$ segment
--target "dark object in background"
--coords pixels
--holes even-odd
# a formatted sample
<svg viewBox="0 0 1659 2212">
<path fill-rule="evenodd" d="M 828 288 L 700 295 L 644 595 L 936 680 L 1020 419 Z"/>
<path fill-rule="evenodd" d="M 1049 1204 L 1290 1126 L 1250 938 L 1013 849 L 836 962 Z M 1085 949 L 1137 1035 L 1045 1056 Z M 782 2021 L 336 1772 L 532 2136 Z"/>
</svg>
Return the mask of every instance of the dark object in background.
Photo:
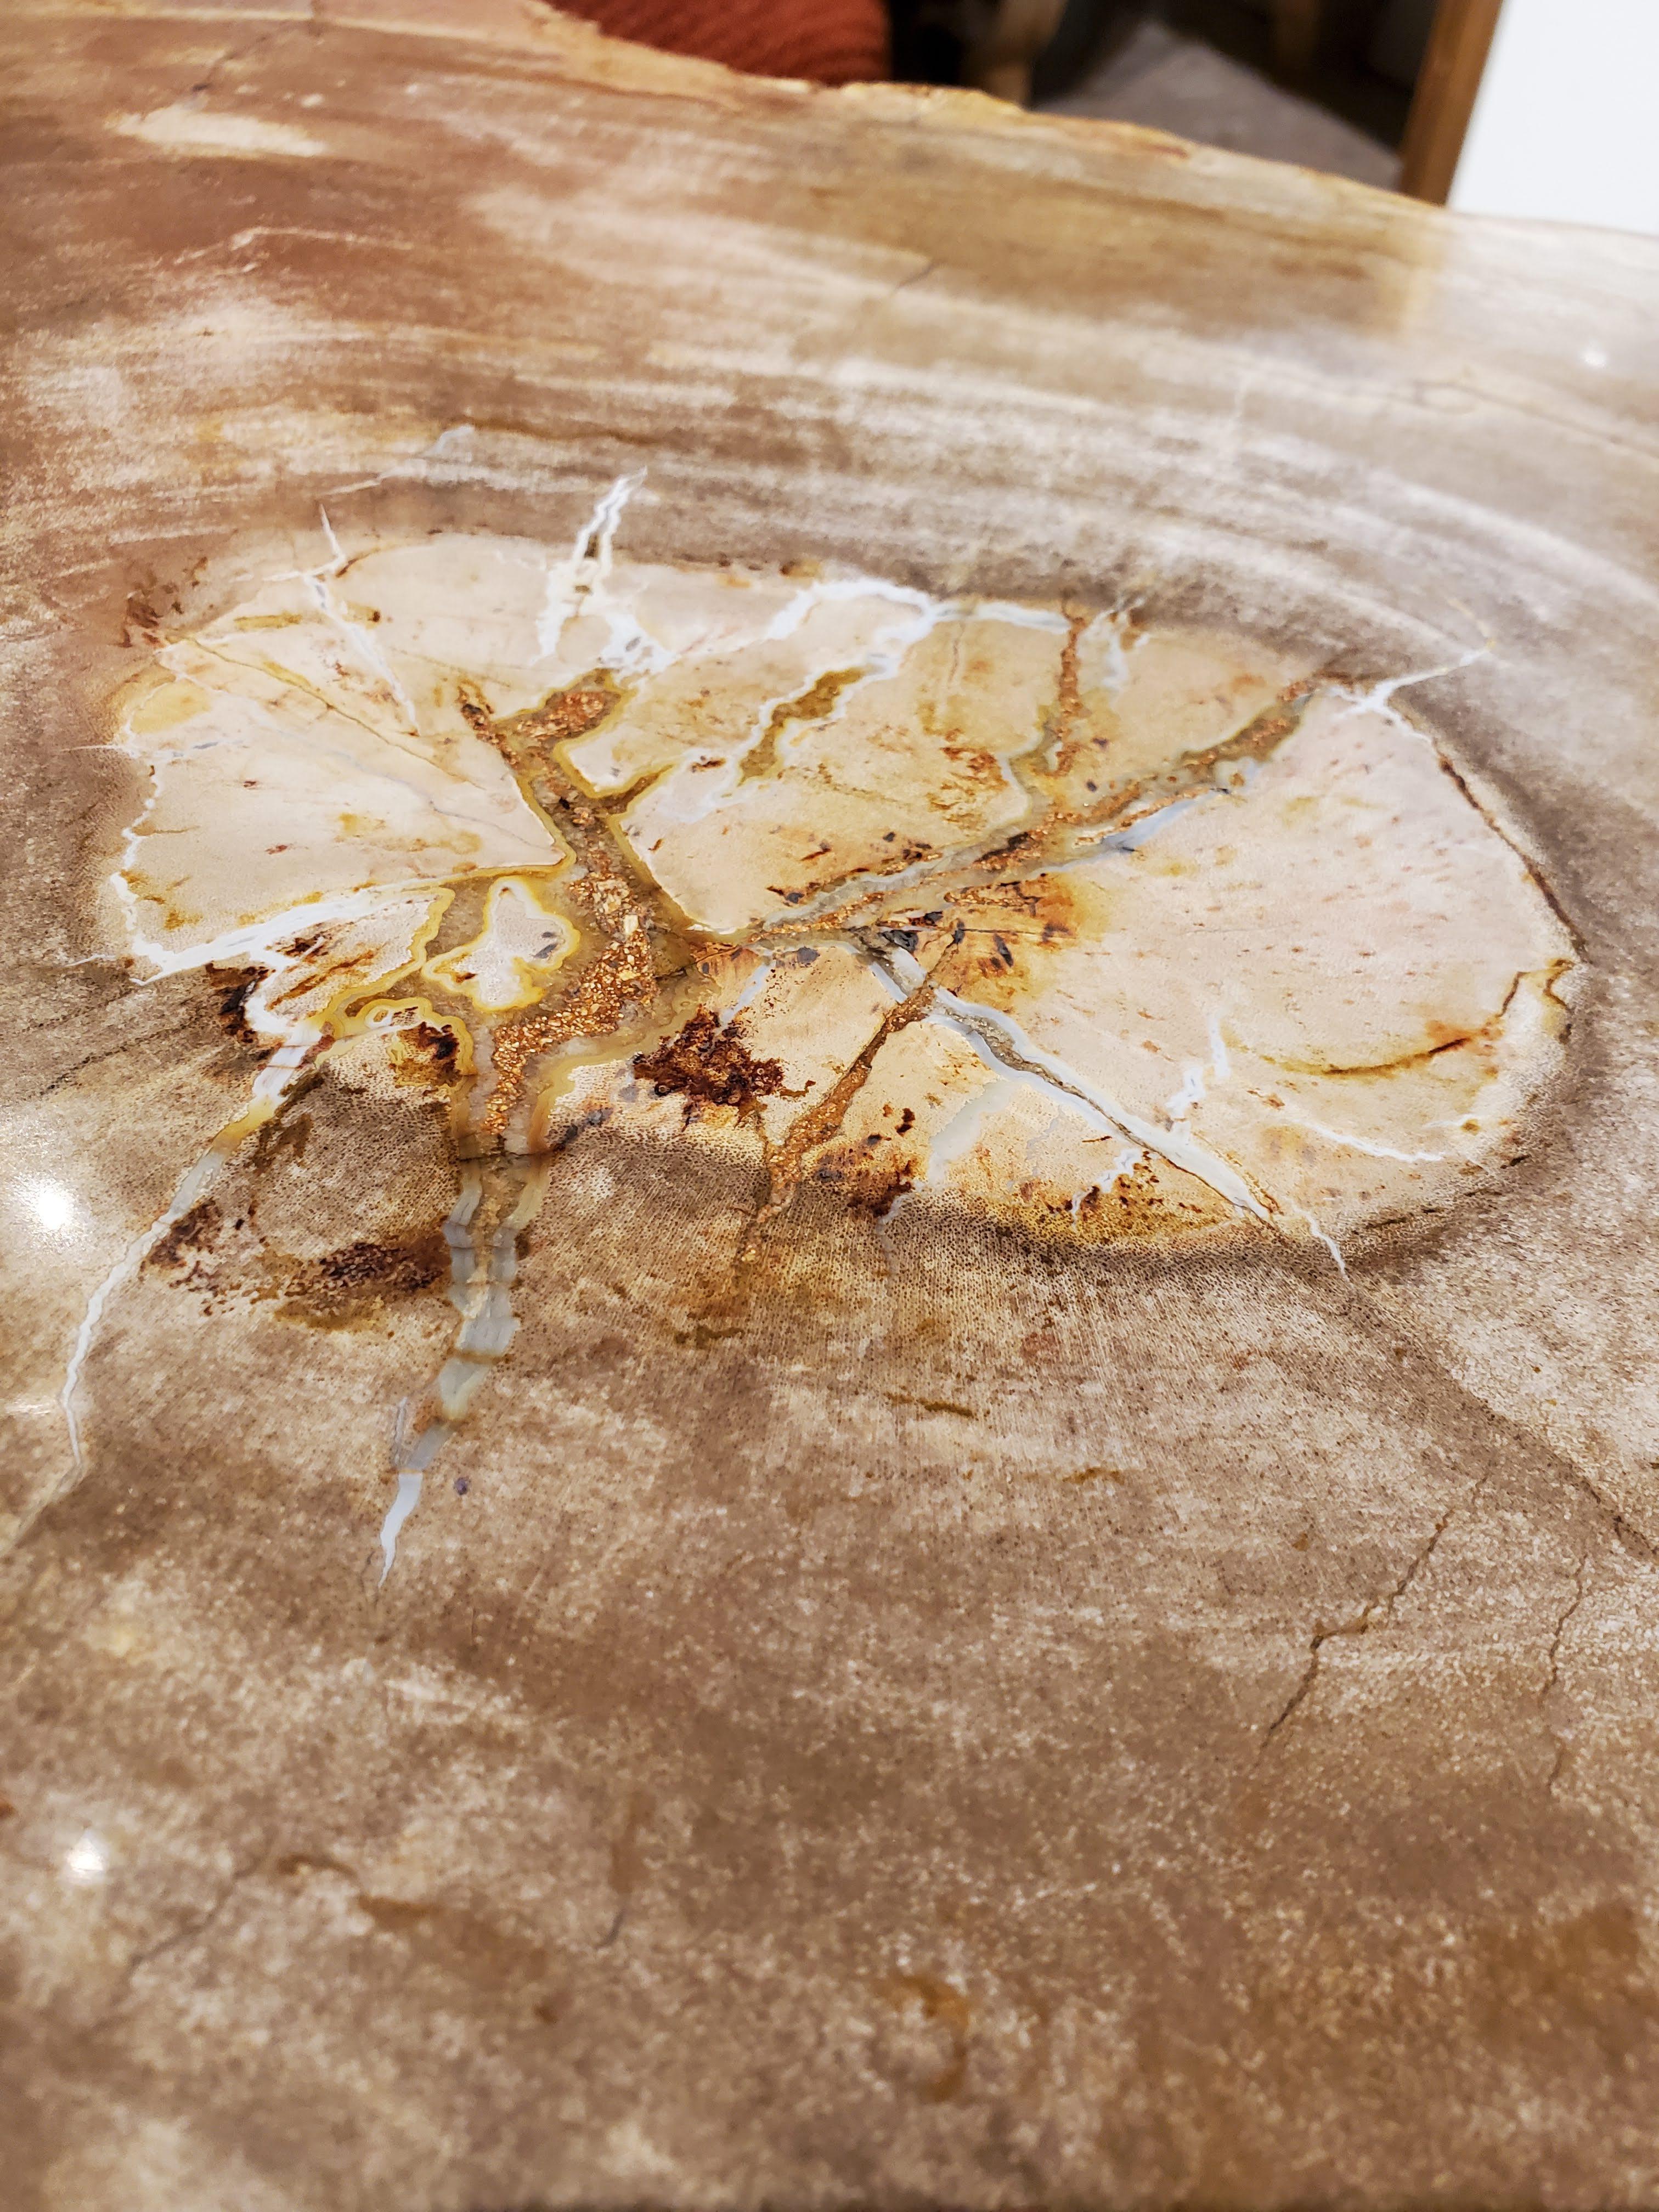
<svg viewBox="0 0 1659 2212">
<path fill-rule="evenodd" d="M 1437 11 L 1437 0 L 1382 0 L 1364 58 L 1371 69 L 1408 92 L 1414 87 L 1421 70 Z"/>
<path fill-rule="evenodd" d="M 1369 53 L 1384 18 L 1395 12 L 1382 0 L 1324 0 L 1313 13 L 1307 52 L 1301 65 L 1287 73 L 1277 11 L 1269 0 L 1160 0 L 1160 5 L 1139 11 L 1154 15 L 1182 35 L 1200 39 L 1230 58 L 1279 81 L 1389 148 L 1400 147 L 1410 102 L 1409 82 L 1381 72 Z M 1389 42 L 1396 49 L 1407 43 L 1396 24 Z"/>
<path fill-rule="evenodd" d="M 967 41 L 963 0 L 891 0 L 891 71 L 897 81 L 912 83 L 956 86 L 963 83 Z"/>
<path fill-rule="evenodd" d="M 1499 15 L 1502 0 L 1440 0 L 1418 80 L 1402 147 L 1401 191 L 1434 204 L 1444 204 L 1450 191 Z"/>
<path fill-rule="evenodd" d="M 611 34 L 671 52 L 715 60 L 756 75 L 804 78 L 830 85 L 885 78 L 889 73 L 890 43 L 884 0 L 558 0 L 562 11 L 582 17 Z"/>
<path fill-rule="evenodd" d="M 1089 70 L 1112 30 L 1120 25 L 1125 12 L 1119 0 L 1067 0 L 1051 40 L 1038 56 L 1033 70 L 1030 97 L 1035 105 L 1059 98 L 1073 88 Z"/>
<path fill-rule="evenodd" d="M 1064 94 L 1087 70 L 1111 25 L 1125 13 L 1120 0 L 1063 0 L 1063 4 L 1046 9 L 1034 0 L 891 0 L 893 76 L 903 82 L 977 86 L 1005 95 L 1042 100 Z M 1030 80 L 1017 85 L 1005 80 L 1011 68 Z M 1055 19 L 1041 24 L 1044 14 Z"/>
</svg>

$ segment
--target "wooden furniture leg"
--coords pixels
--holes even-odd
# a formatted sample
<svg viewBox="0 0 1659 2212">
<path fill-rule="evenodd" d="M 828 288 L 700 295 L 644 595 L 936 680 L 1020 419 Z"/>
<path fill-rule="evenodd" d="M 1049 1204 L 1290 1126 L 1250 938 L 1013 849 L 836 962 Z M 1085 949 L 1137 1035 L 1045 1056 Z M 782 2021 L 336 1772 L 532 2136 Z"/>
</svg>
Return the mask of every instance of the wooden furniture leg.
<svg viewBox="0 0 1659 2212">
<path fill-rule="evenodd" d="M 1408 118 L 1402 149 L 1401 192 L 1442 205 L 1449 196 L 1503 0 L 1441 0 Z"/>
</svg>

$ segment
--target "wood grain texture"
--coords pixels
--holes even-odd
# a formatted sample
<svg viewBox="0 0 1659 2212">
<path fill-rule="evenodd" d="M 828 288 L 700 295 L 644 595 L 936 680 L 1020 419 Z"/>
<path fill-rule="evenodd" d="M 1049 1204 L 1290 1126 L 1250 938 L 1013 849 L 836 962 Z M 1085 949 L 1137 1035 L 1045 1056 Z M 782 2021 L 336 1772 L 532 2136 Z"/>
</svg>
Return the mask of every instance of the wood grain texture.
<svg viewBox="0 0 1659 2212">
<path fill-rule="evenodd" d="M 619 46 L 538 8 L 357 0 L 311 9 L 21 6 L 5 13 L 4 835 L 6 1449 L 0 1460 L 0 2135 L 7 2212 L 477 2212 L 529 2205 L 1643 2206 L 1659 2192 L 1659 1406 L 1652 1389 L 1659 1173 L 1658 250 L 1644 241 L 1489 224 L 1136 131 L 1028 117 L 969 94 L 809 90 Z"/>
</svg>

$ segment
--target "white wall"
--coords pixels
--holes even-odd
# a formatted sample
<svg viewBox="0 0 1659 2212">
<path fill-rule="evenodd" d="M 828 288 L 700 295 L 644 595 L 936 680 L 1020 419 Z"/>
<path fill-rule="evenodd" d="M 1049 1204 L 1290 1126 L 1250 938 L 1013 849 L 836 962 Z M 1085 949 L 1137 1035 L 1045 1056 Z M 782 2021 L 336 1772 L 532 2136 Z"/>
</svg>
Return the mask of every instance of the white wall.
<svg viewBox="0 0 1659 2212">
<path fill-rule="evenodd" d="M 1453 208 L 1477 212 L 1543 218 L 1659 234 L 1659 0 L 1505 0 L 1449 198 Z"/>
</svg>

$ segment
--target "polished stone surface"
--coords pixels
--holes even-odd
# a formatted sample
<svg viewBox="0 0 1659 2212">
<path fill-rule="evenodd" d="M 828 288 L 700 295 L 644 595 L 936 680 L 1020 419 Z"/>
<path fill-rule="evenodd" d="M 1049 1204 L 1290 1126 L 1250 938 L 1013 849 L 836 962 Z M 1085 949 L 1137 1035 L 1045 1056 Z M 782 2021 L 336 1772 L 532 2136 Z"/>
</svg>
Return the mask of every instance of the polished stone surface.
<svg viewBox="0 0 1659 2212">
<path fill-rule="evenodd" d="M 1659 251 L 1636 240 L 1468 224 L 1311 174 L 956 96 L 757 84 L 617 46 L 530 8 L 20 9 L 5 20 L 11 392 L 6 413 L 9 1062 L 1 1202 L 10 1311 L 0 1562 L 0 2130 L 19 2212 L 467 2212 L 528 2204 L 1644 2204 L 1659 2193 L 1659 1401 L 1654 1390 Z"/>
</svg>

